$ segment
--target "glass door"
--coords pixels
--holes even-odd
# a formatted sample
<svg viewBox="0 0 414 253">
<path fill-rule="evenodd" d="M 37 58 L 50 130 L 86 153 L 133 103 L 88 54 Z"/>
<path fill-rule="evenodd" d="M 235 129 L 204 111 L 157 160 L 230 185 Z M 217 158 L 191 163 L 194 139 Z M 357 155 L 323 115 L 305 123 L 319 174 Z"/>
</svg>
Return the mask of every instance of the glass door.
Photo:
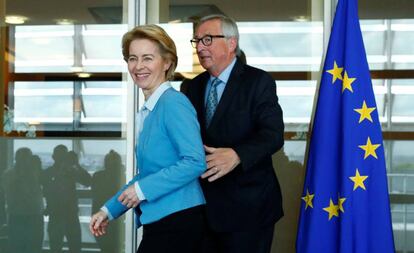
<svg viewBox="0 0 414 253">
<path fill-rule="evenodd" d="M 51 251 L 92 252 L 132 252 L 132 214 L 111 223 L 107 234 L 99 238 L 92 237 L 88 227 L 91 214 L 97 211 L 133 174 L 133 137 L 128 133 L 133 132 L 134 88 L 129 85 L 125 74 L 126 68 L 121 51 L 121 37 L 128 29 L 129 2 L 120 0 L 96 1 L 56 1 L 48 0 L 32 3 L 22 0 L 0 0 L 1 29 L 1 46 L 0 103 L 2 107 L 0 118 L 3 123 L 0 132 L 0 252 L 47 252 Z"/>
</svg>

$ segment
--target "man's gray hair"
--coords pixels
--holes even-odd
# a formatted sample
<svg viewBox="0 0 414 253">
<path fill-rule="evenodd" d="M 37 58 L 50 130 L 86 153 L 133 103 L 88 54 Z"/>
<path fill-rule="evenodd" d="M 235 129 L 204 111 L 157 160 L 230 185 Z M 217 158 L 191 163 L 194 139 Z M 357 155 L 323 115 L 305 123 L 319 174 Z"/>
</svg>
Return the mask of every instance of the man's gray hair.
<svg viewBox="0 0 414 253">
<path fill-rule="evenodd" d="M 221 21 L 221 26 L 223 34 L 226 38 L 232 37 L 236 38 L 236 43 L 237 45 L 235 51 L 236 55 L 239 56 L 241 52 L 240 53 L 239 42 L 239 33 L 237 25 L 235 21 L 231 18 L 227 16 L 220 14 L 212 14 L 203 17 L 200 19 L 196 27 L 196 30 L 202 24 L 207 21 L 217 19 Z"/>
</svg>

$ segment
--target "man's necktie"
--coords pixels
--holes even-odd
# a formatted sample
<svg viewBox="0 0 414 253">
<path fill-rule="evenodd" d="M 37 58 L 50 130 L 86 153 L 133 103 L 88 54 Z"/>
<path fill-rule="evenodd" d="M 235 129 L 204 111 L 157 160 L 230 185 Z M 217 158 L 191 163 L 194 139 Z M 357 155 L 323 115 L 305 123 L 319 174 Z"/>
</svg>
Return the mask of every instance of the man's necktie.
<svg viewBox="0 0 414 253">
<path fill-rule="evenodd" d="M 207 97 L 206 110 L 206 126 L 208 127 L 212 119 L 218 103 L 217 87 L 219 83 L 220 85 L 221 80 L 217 78 L 212 81 L 210 90 Z"/>
</svg>

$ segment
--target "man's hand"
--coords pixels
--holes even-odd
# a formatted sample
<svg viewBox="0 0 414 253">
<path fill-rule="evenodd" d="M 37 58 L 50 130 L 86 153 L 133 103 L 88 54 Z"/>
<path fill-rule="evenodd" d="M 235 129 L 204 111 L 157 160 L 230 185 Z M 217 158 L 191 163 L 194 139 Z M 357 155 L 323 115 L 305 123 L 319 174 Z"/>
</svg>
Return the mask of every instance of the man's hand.
<svg viewBox="0 0 414 253">
<path fill-rule="evenodd" d="M 104 235 L 106 233 L 106 229 L 109 223 L 108 217 L 106 213 L 104 211 L 100 210 L 92 216 L 90 221 L 89 228 L 91 233 L 96 237 Z"/>
<path fill-rule="evenodd" d="M 118 198 L 118 202 L 119 200 L 121 203 L 129 208 L 135 208 L 140 202 L 140 201 L 136 193 L 134 184 L 133 184 L 128 187 L 128 188 L 124 190 Z"/>
<path fill-rule="evenodd" d="M 203 174 L 202 174 L 201 178 L 208 178 L 208 182 L 212 182 L 225 175 L 232 171 L 240 162 L 240 158 L 234 150 L 230 148 L 219 148 L 209 147 L 204 144 L 204 149 L 208 154 L 206 157 L 207 167 L 207 171 Z"/>
</svg>

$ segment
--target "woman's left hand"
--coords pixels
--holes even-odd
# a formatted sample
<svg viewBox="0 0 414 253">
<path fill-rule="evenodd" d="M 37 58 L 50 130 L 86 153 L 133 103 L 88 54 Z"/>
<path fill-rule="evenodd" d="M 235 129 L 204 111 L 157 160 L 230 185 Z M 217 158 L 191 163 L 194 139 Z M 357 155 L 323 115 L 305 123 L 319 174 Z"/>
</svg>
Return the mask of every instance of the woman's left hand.
<svg viewBox="0 0 414 253">
<path fill-rule="evenodd" d="M 132 184 L 126 189 L 122 192 L 122 194 L 118 197 L 118 201 L 122 202 L 121 203 L 129 208 L 135 208 L 140 202 L 140 201 L 136 193 L 135 187 L 134 184 Z"/>
</svg>

